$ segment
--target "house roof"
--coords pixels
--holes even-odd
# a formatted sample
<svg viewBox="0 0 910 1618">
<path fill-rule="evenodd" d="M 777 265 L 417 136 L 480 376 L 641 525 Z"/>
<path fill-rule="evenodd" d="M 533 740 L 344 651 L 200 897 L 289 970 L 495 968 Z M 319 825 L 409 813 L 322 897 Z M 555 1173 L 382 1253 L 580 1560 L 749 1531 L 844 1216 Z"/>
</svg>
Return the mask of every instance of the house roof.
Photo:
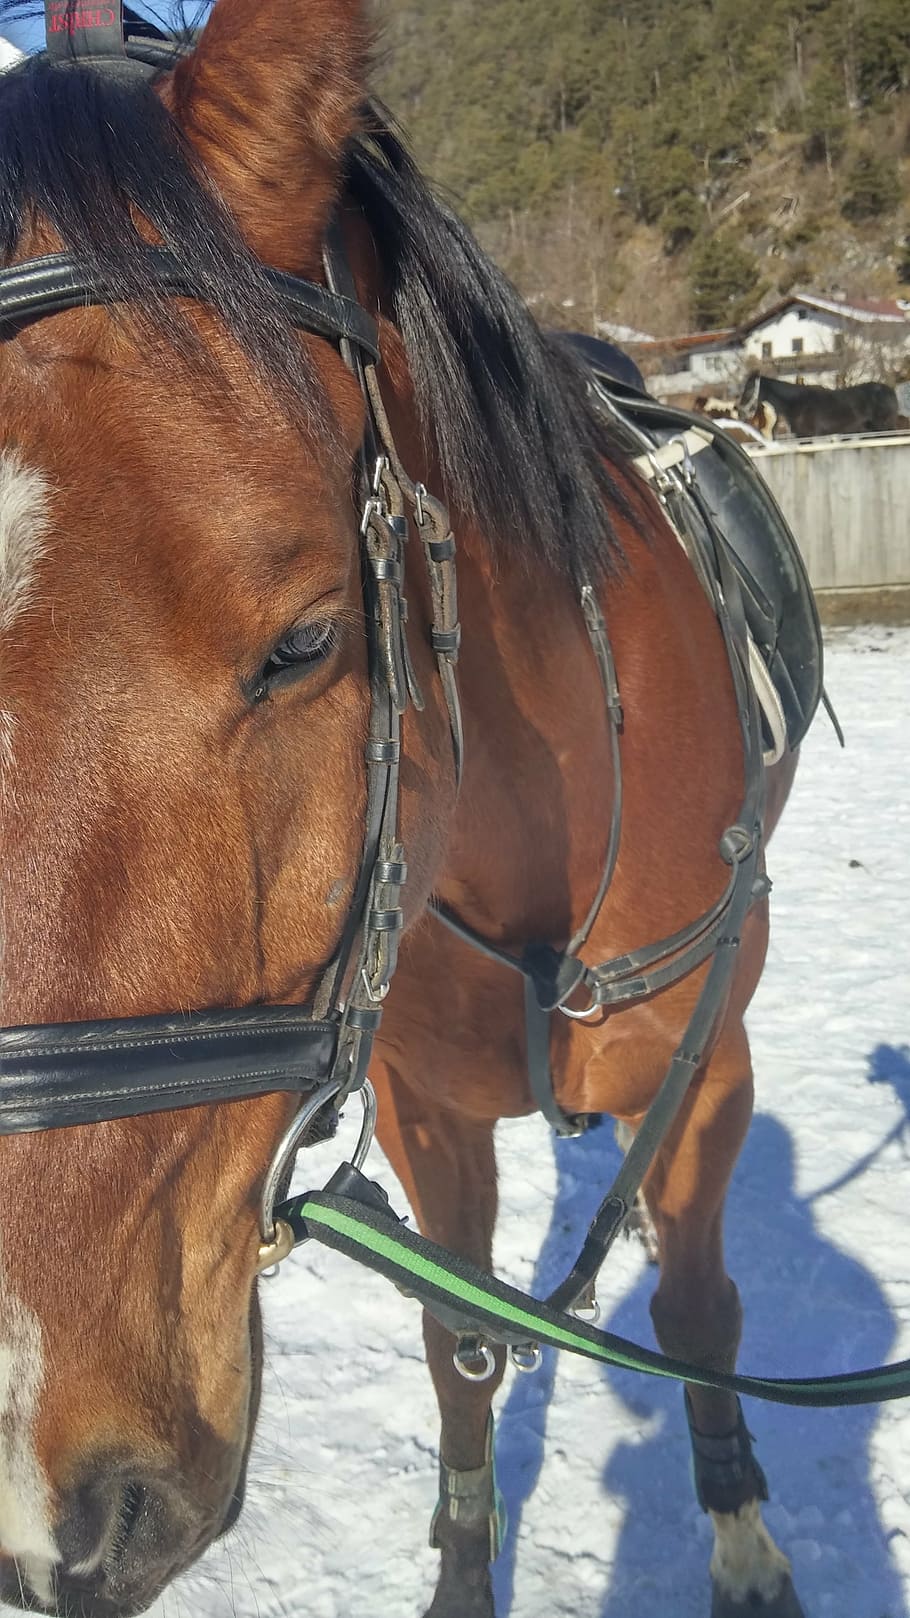
<svg viewBox="0 0 910 1618">
<path fill-rule="evenodd" d="M 638 355 L 666 353 L 684 353 L 703 348 L 727 346 L 736 335 L 733 327 L 711 331 L 691 333 L 664 338 L 653 338 L 643 341 L 637 341 L 628 345 Z"/>
<path fill-rule="evenodd" d="M 594 322 L 597 335 L 619 344 L 642 344 L 656 341 L 651 334 L 636 328 L 620 323 L 605 319 L 599 319 Z"/>
<path fill-rule="evenodd" d="M 901 299 L 845 299 L 826 297 L 807 292 L 793 292 L 739 326 L 736 336 L 741 339 L 776 318 L 790 308 L 798 306 L 838 316 L 852 324 L 879 324 L 883 323 L 906 324 L 910 321 L 910 304 Z"/>
</svg>

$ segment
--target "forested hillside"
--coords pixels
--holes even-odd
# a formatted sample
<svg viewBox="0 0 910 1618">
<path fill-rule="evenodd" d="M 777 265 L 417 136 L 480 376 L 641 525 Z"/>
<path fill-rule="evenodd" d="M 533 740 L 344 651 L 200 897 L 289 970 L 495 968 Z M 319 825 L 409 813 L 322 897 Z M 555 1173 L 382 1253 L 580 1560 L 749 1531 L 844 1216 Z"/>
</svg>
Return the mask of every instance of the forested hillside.
<svg viewBox="0 0 910 1618">
<path fill-rule="evenodd" d="M 727 324 L 795 284 L 846 295 L 907 293 L 910 278 L 910 0 L 375 0 L 381 31 L 375 82 L 409 132 L 421 163 L 449 192 L 499 259 L 548 318 L 586 326 L 599 314 L 653 332 Z"/>
</svg>

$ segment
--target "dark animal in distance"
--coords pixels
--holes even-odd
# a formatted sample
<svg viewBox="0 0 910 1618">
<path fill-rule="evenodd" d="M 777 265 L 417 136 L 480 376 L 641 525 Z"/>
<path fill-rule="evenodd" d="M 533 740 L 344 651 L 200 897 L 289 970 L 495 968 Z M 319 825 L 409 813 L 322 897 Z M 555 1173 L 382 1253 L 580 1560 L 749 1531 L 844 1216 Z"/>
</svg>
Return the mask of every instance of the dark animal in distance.
<svg viewBox="0 0 910 1618">
<path fill-rule="evenodd" d="M 842 433 L 881 432 L 895 430 L 898 425 L 898 405 L 894 389 L 884 384 L 870 382 L 839 389 L 789 383 L 754 372 L 747 381 L 739 401 L 738 413 L 748 420 L 760 404 L 768 404 L 786 420 L 795 436 L 808 437 Z"/>
</svg>

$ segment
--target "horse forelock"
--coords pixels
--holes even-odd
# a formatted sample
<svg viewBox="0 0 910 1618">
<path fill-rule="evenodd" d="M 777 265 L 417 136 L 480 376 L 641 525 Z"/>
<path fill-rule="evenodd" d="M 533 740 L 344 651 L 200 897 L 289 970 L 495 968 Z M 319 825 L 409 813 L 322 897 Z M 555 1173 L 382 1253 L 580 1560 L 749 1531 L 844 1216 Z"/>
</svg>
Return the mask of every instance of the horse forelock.
<svg viewBox="0 0 910 1618">
<path fill-rule="evenodd" d="M 142 340 L 161 333 L 159 365 L 167 366 L 169 349 L 224 391 L 232 388 L 236 372 L 232 354 L 227 362 L 181 307 L 157 289 L 146 251 L 148 241 L 165 241 L 179 262 L 185 281 L 216 314 L 261 379 L 293 418 L 320 438 L 331 438 L 335 426 L 330 405 L 306 345 L 293 340 L 282 306 L 233 217 L 165 101 L 145 83 L 127 84 L 90 69 L 60 68 L 34 57 L 13 73 L 0 75 L 0 262 L 61 249 L 78 258 L 86 273 L 118 301 L 118 323 Z"/>
</svg>

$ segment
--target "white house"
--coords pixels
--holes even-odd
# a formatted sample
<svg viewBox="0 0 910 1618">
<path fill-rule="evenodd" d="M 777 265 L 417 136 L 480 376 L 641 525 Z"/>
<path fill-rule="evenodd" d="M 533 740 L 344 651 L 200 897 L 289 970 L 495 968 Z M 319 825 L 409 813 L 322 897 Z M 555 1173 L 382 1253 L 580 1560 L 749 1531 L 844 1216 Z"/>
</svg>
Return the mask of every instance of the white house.
<svg viewBox="0 0 910 1618">
<path fill-rule="evenodd" d="M 739 391 L 744 373 L 743 361 L 732 328 L 668 338 L 629 343 L 629 351 L 645 375 L 649 391 L 656 397 L 669 402 L 688 400 L 699 394 L 732 396 Z"/>
<path fill-rule="evenodd" d="M 904 359 L 910 367 L 910 302 L 897 300 L 838 299 L 800 292 L 791 294 L 741 326 L 736 334 L 744 370 L 759 369 L 790 380 L 801 378 L 825 386 L 841 386 L 845 381 L 882 380 L 884 372 L 901 368 Z"/>
</svg>

